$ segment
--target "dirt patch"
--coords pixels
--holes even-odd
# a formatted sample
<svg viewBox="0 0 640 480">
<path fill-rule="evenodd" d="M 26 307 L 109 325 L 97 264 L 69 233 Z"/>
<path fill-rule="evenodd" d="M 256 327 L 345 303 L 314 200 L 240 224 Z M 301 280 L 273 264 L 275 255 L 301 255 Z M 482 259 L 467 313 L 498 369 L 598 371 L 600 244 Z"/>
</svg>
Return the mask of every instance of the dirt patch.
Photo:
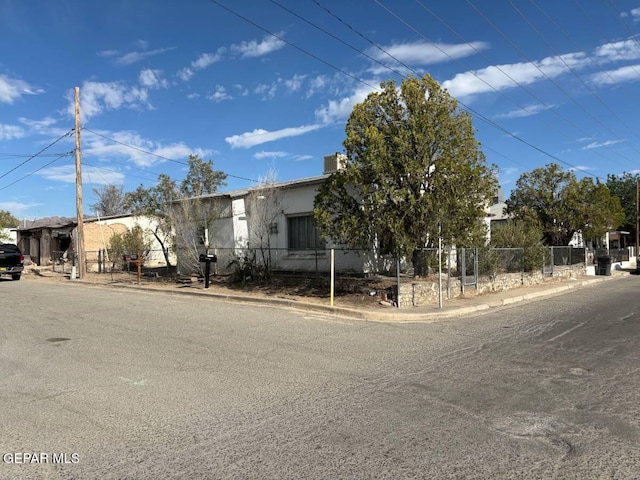
<svg viewBox="0 0 640 480">
<path fill-rule="evenodd" d="M 288 275 L 279 275 L 272 278 L 267 282 L 236 282 L 229 276 L 212 276 L 208 291 L 216 294 L 251 296 L 263 298 L 274 298 L 328 305 L 330 301 L 330 278 L 320 276 Z M 337 278 L 335 284 L 334 305 L 350 308 L 389 308 L 379 303 L 390 299 L 395 288 L 395 278 L 378 276 L 370 278 L 342 277 Z M 193 277 L 163 277 L 162 272 L 146 271 L 140 280 L 140 284 L 149 288 L 176 291 L 187 289 L 205 290 L 203 278 Z M 131 272 L 115 272 L 113 273 L 86 273 L 84 281 L 96 284 L 113 285 L 138 285 L 137 273 Z M 70 273 L 54 272 L 43 266 L 26 272 L 25 278 L 41 281 L 70 282 Z"/>
</svg>

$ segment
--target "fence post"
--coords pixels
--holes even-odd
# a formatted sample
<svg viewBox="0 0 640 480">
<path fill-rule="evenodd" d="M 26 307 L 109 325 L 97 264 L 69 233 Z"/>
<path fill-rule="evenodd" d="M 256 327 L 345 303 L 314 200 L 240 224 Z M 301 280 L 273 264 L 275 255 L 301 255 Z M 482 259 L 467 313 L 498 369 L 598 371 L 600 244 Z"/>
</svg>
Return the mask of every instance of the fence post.
<svg viewBox="0 0 640 480">
<path fill-rule="evenodd" d="M 458 256 L 458 262 L 462 264 L 460 271 L 461 275 L 460 274 L 461 282 L 461 291 L 463 296 L 465 292 L 466 274 L 466 255 L 465 248 L 461 246 Z"/>
<path fill-rule="evenodd" d="M 442 251 L 442 238 L 443 237 L 439 236 L 438 255 L 438 267 L 439 271 L 438 278 L 438 293 L 439 309 L 443 309 L 442 282 L 442 257 L 441 259 Z"/>
<path fill-rule="evenodd" d="M 400 292 L 401 288 L 400 273 L 400 256 L 398 252 L 396 255 L 396 269 L 397 283 L 396 308 L 400 308 Z"/>
<path fill-rule="evenodd" d="M 334 305 L 335 277 L 334 248 L 331 248 L 330 253 L 330 306 L 333 307 Z"/>
</svg>

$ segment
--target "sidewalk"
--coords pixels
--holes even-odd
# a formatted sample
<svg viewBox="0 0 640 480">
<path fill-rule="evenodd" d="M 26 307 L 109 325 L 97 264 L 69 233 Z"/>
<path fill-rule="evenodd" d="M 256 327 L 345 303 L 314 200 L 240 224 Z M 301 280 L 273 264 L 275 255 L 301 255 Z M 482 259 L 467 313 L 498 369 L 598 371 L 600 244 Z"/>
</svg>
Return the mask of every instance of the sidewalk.
<svg viewBox="0 0 640 480">
<path fill-rule="evenodd" d="M 587 288 L 605 281 L 614 281 L 628 275 L 629 271 L 617 271 L 611 276 L 584 276 L 577 279 L 557 280 L 550 280 L 538 285 L 523 287 L 478 295 L 472 294 L 447 300 L 443 297 L 443 308 L 439 309 L 437 305 L 406 308 L 383 307 L 377 304 L 364 307 L 348 307 L 340 305 L 340 296 L 336 299 L 334 308 L 330 306 L 328 299 L 309 301 L 304 298 L 277 298 L 226 289 L 206 289 L 201 285 L 190 285 L 184 286 L 168 283 L 143 282 L 142 284 L 129 283 L 105 282 L 105 275 L 99 278 L 103 281 L 98 281 L 96 277 L 70 281 L 68 277 L 42 272 L 38 276 L 73 285 L 88 285 L 112 288 L 125 288 L 131 290 L 165 292 L 173 294 L 206 297 L 232 302 L 267 305 L 321 313 L 334 316 L 373 321 L 406 323 L 417 322 L 430 322 L 482 312 L 520 302 L 524 302 L 558 294 L 579 288 Z"/>
</svg>

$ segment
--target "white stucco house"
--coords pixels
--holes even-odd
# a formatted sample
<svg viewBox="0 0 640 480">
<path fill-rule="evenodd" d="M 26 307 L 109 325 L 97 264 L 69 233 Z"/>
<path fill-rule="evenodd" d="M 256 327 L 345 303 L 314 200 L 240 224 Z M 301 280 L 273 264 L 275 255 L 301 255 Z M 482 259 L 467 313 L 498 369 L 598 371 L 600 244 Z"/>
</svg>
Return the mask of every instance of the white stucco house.
<svg viewBox="0 0 640 480">
<path fill-rule="evenodd" d="M 218 272 L 228 271 L 231 261 L 240 255 L 255 254 L 259 264 L 262 256 L 270 254 L 269 259 L 274 270 L 293 271 L 311 271 L 326 272 L 330 270 L 330 249 L 335 248 L 335 271 L 361 273 L 369 272 L 372 266 L 370 252 L 348 250 L 339 245 L 323 240 L 313 222 L 312 213 L 318 189 L 331 173 L 342 167 L 345 156 L 337 153 L 324 158 L 324 173 L 318 176 L 283 182 L 203 196 L 197 199 L 215 203 L 219 216 L 208 226 L 207 239 L 202 241 L 202 251 L 208 241 L 208 252 L 218 257 Z M 178 245 L 178 269 L 181 270 L 180 247 Z"/>
</svg>

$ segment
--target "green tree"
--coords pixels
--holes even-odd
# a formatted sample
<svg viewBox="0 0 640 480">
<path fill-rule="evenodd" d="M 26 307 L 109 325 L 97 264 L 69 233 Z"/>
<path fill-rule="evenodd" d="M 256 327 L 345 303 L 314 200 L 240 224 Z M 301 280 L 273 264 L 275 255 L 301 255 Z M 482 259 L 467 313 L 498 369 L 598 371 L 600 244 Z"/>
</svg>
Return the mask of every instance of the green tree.
<svg viewBox="0 0 640 480">
<path fill-rule="evenodd" d="M 381 84 L 382 92 L 370 94 L 364 102 L 355 106 L 346 126 L 346 138 L 344 142 L 347 158 L 345 167 L 332 174 L 320 188 L 315 200 L 314 216 L 317 224 L 325 236 L 352 247 L 365 248 L 382 244 L 394 252 L 409 255 L 415 248 L 433 245 L 441 234 L 445 243 L 463 245 L 473 243 L 483 236 L 483 221 L 486 206 L 494 193 L 497 184 L 492 169 L 487 165 L 479 143 L 475 138 L 471 118 L 468 114 L 458 109 L 457 102 L 431 76 L 426 75 L 421 79 L 413 78 L 403 81 L 399 89 L 393 81 Z"/>
<path fill-rule="evenodd" d="M 126 214 L 125 202 L 125 194 L 123 191 L 123 187 L 111 184 L 98 188 L 93 188 L 93 193 L 97 196 L 98 200 L 97 202 L 91 205 L 91 209 L 102 216 L 108 216 Z"/>
<path fill-rule="evenodd" d="M 4 210 L 0 210 L 0 241 L 7 240 L 10 238 L 8 235 L 4 234 L 3 229 L 7 229 L 16 228 L 19 226 L 19 220 L 15 217 L 8 211 Z"/>
<path fill-rule="evenodd" d="M 598 238 L 605 234 L 607 230 L 617 228 L 624 219 L 624 214 L 618 198 L 611 195 L 606 185 L 586 177 L 578 181 L 573 171 L 565 171 L 558 165 L 553 163 L 521 175 L 511 193 L 510 198 L 506 201 L 508 214 L 518 221 L 535 221 L 541 225 L 546 245 L 567 245 L 576 231 L 581 231 L 586 240 Z"/>
<path fill-rule="evenodd" d="M 111 236 L 109 240 L 109 244 L 108 253 L 110 258 L 114 265 L 118 264 L 123 267 L 126 263 L 123 257 L 126 255 L 140 255 L 143 262 L 147 259 L 151 249 L 150 242 L 145 241 L 143 229 L 139 226 L 134 226 L 132 229 L 121 234 L 116 233 Z"/>
<path fill-rule="evenodd" d="M 624 212 L 625 217 L 619 228 L 623 230 L 631 232 L 633 238 L 635 238 L 636 224 L 636 185 L 640 178 L 640 174 L 633 174 L 626 172 L 621 175 L 615 175 L 611 174 L 607 176 L 606 184 L 611 194 L 619 198 Z"/>
<path fill-rule="evenodd" d="M 514 248 L 523 249 L 523 267 L 525 271 L 531 271 L 542 268 L 544 259 L 545 249 L 542 242 L 544 236 L 541 225 L 536 221 L 517 221 L 510 219 L 503 224 L 492 225 L 490 245 L 495 248 Z"/>
<path fill-rule="evenodd" d="M 163 249 L 167 266 L 170 266 L 169 249 L 175 249 L 174 239 L 185 249 L 185 255 L 191 268 L 199 268 L 198 249 L 201 229 L 208 226 L 215 217 L 217 212 L 209 201 L 197 197 L 214 193 L 225 184 L 226 175 L 221 171 L 214 170 L 212 160 L 204 161 L 197 156 L 190 155 L 188 161 L 188 173 L 180 184 L 165 174 L 160 174 L 156 185 L 149 188 L 140 185 L 136 190 L 125 195 L 125 205 L 133 214 L 150 216 L 156 220 L 156 227 L 152 232 Z"/>
</svg>

